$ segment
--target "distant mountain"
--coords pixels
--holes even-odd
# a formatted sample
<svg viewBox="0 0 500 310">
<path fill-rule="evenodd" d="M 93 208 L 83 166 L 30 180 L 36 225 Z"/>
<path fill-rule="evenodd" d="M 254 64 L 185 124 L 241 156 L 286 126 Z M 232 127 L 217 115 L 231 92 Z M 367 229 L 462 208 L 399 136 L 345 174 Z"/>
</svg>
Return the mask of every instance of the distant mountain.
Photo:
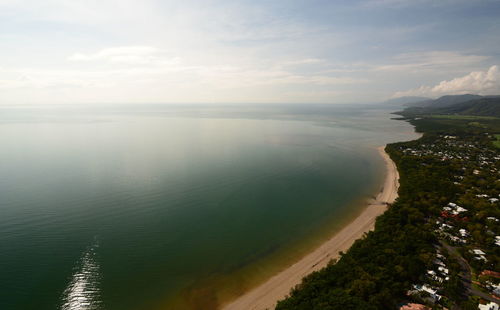
<svg viewBox="0 0 500 310">
<path fill-rule="evenodd" d="M 405 96 L 403 97 L 394 98 L 383 102 L 382 104 L 393 105 L 411 105 L 411 104 L 419 102 L 433 99 L 426 97 L 409 96 Z"/>
<path fill-rule="evenodd" d="M 478 95 L 466 94 L 464 95 L 451 95 L 443 96 L 437 99 L 432 99 L 424 100 L 419 102 L 415 102 L 407 104 L 407 106 L 412 107 L 416 107 L 425 108 L 429 107 L 434 108 L 443 108 L 452 106 L 456 104 L 479 99 L 484 97 Z"/>
<path fill-rule="evenodd" d="M 497 96 L 493 97 L 485 97 L 477 100 L 473 100 L 457 104 L 444 108 L 440 108 L 434 109 L 433 113 L 442 114 L 455 114 L 464 115 L 487 116 L 493 116 L 500 117 L 500 97 Z"/>
<path fill-rule="evenodd" d="M 402 114 L 409 115 L 438 114 L 457 115 L 491 116 L 500 117 L 500 96 L 489 96 L 485 97 L 474 95 L 464 95 L 462 96 L 447 96 L 434 100 L 431 104 L 424 107 L 410 107 L 404 110 Z M 478 99 L 469 100 L 464 102 L 460 99 L 469 98 L 476 98 L 479 97 Z M 440 99 L 445 98 L 444 101 Z M 456 98 L 449 98 L 454 97 Z"/>
</svg>

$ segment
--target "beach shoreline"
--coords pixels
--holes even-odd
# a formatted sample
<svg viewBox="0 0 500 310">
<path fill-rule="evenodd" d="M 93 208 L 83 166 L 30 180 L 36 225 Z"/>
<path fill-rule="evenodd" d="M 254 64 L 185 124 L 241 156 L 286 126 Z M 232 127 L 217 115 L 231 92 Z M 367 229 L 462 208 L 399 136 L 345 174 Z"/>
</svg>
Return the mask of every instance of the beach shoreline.
<svg viewBox="0 0 500 310">
<path fill-rule="evenodd" d="M 385 167 L 385 178 L 381 189 L 378 193 L 375 198 L 368 202 L 366 207 L 361 214 L 339 231 L 332 236 L 325 242 L 308 254 L 259 285 L 221 307 L 224 310 L 257 310 L 274 309 L 278 301 L 286 297 L 292 288 L 301 283 L 302 279 L 309 274 L 325 267 L 331 260 L 339 257 L 339 252 L 345 252 L 355 241 L 363 236 L 367 232 L 374 229 L 375 221 L 377 217 L 385 212 L 387 208 L 387 204 L 393 203 L 397 197 L 397 193 L 399 186 L 399 174 L 396 165 L 385 151 L 385 145 L 377 148 L 380 155 L 383 158 Z"/>
</svg>

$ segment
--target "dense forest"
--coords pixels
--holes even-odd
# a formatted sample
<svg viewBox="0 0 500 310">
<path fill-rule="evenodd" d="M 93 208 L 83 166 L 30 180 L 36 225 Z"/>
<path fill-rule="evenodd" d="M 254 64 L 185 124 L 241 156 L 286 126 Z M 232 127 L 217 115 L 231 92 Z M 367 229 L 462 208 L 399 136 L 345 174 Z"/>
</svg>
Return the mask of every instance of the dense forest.
<svg viewBox="0 0 500 310">
<path fill-rule="evenodd" d="M 417 302 L 436 309 L 447 307 L 459 309 L 476 309 L 479 302 L 466 288 L 458 261 L 464 258 L 452 256 L 448 251 L 455 251 L 455 246 L 443 236 L 452 237 L 455 230 L 468 228 L 477 229 L 480 236 L 483 231 L 498 230 L 498 226 L 472 223 L 496 214 L 498 208 L 473 211 L 473 205 L 466 210 L 468 217 L 460 215 L 449 219 L 443 219 L 443 206 L 457 205 L 449 202 L 460 200 L 473 187 L 480 193 L 483 186 L 489 194 L 498 196 L 500 190 L 499 181 L 492 188 L 484 179 L 490 176 L 494 185 L 498 174 L 498 160 L 499 150 L 494 146 L 496 135 L 500 130 L 500 119 L 492 117 L 475 119 L 406 115 L 409 121 L 416 126 L 417 130 L 424 133 L 423 137 L 415 141 L 387 145 L 386 150 L 396 164 L 400 173 L 399 197 L 376 222 L 375 230 L 366 234 L 336 261 L 332 261 L 327 267 L 304 278 L 302 283 L 290 292 L 289 297 L 279 302 L 276 310 L 299 310 L 322 309 L 328 310 L 367 309 L 397 309 L 409 302 Z M 488 264 L 473 269 L 475 273 L 485 268 L 498 270 L 498 250 L 490 250 L 491 239 L 480 241 L 473 236 L 468 239 L 469 245 L 481 243 L 483 249 L 488 246 Z M 437 224 L 455 229 L 441 233 Z M 476 172 L 481 168 L 488 173 L 479 179 Z M 429 293 L 421 291 L 425 285 L 435 287 Z M 420 288 L 415 295 L 410 294 L 413 288 Z M 468 250 L 459 248 L 465 257 Z M 480 219 L 475 215 L 479 212 L 483 212 Z M 447 273 L 441 275 L 437 268 L 442 271 Z M 491 165 L 488 170 L 484 163 Z M 437 266 L 436 262 L 446 267 Z"/>
</svg>

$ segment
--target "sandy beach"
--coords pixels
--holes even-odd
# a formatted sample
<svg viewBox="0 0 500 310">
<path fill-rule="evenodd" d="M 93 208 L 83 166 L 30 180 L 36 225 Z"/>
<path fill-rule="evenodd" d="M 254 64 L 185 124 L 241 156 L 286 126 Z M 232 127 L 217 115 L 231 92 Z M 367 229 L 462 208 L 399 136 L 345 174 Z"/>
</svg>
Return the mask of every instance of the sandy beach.
<svg viewBox="0 0 500 310">
<path fill-rule="evenodd" d="M 282 299 L 287 296 L 291 289 L 301 282 L 301 279 L 312 272 L 324 268 L 330 260 L 338 257 L 340 251 L 345 251 L 358 239 L 365 233 L 373 229 L 377 216 L 381 215 L 387 208 L 386 204 L 394 202 L 397 197 L 399 175 L 395 164 L 384 150 L 384 146 L 377 149 L 385 162 L 386 172 L 385 180 L 381 190 L 373 201 L 369 202 L 366 208 L 358 217 L 316 249 L 285 269 L 258 286 L 224 306 L 222 309 L 227 310 L 257 310 L 274 309 L 277 301 Z"/>
</svg>

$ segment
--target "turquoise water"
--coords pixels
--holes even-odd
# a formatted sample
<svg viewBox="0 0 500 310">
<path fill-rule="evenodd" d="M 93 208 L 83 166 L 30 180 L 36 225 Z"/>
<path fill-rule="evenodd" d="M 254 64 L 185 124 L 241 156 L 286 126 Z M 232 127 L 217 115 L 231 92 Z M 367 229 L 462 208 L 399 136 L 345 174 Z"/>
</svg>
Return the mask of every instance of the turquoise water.
<svg viewBox="0 0 500 310">
<path fill-rule="evenodd" d="M 2 106 L 0 112 L 0 309 L 118 309 L 150 309 L 215 275 L 229 275 L 261 259 L 278 252 L 311 235 L 331 219 L 342 218 L 352 203 L 361 197 L 371 195 L 380 179 L 381 163 L 373 147 L 390 142 L 414 138 L 413 130 L 407 123 L 391 120 L 387 110 L 365 106 L 284 105 L 260 106 L 238 106 L 106 105 L 102 106 Z"/>
</svg>

